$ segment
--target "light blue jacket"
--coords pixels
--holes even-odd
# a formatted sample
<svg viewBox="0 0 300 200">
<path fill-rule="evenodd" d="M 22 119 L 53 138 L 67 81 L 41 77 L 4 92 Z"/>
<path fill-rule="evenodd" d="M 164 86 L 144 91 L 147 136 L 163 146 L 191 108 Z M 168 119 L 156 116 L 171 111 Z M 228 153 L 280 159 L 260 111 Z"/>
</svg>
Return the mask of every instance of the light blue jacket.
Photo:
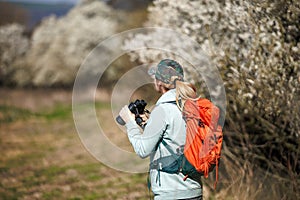
<svg viewBox="0 0 300 200">
<path fill-rule="evenodd" d="M 173 173 L 173 174 L 160 171 L 157 169 L 160 168 L 165 167 L 166 163 L 160 161 L 163 157 L 173 158 L 170 151 L 160 142 L 163 140 L 173 152 L 179 152 L 181 148 L 185 143 L 186 134 L 185 125 L 181 112 L 174 103 L 167 103 L 176 100 L 176 93 L 175 89 L 172 89 L 162 95 L 157 102 L 155 107 L 152 112 L 143 133 L 137 124 L 133 121 L 128 122 L 126 125 L 129 140 L 131 143 L 136 153 L 142 158 L 150 157 L 150 163 L 157 163 L 159 167 L 150 169 L 150 177 L 152 190 L 155 196 L 155 200 L 161 200 L 159 199 L 168 200 L 190 198 L 202 195 L 202 184 L 200 179 L 198 183 L 188 178 L 186 181 L 183 181 L 184 175 L 180 173 Z"/>
</svg>

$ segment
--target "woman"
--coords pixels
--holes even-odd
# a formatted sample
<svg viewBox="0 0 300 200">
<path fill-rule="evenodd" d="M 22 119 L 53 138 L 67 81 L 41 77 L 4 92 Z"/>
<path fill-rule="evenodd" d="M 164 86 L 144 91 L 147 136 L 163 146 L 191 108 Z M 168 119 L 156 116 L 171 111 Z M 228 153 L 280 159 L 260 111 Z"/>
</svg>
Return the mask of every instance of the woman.
<svg viewBox="0 0 300 200">
<path fill-rule="evenodd" d="M 168 59 L 163 59 L 156 67 L 149 70 L 149 73 L 154 79 L 155 90 L 162 94 L 152 112 L 142 133 L 135 121 L 135 116 L 129 110 L 127 105 L 123 107 L 119 114 L 126 123 L 126 127 L 129 139 L 136 153 L 142 158 L 150 157 L 150 174 L 151 186 L 155 200 L 182 199 L 198 200 L 202 199 L 202 186 L 201 179 L 193 180 L 189 178 L 184 181 L 184 175 L 181 173 L 170 173 L 170 169 L 176 160 L 177 156 L 183 153 L 182 147 L 184 146 L 186 137 L 185 122 L 182 117 L 181 110 L 180 110 L 186 99 L 196 99 L 196 90 L 192 85 L 184 81 L 184 75 L 182 67 L 176 61 Z M 172 152 L 176 152 L 175 156 Z"/>
</svg>

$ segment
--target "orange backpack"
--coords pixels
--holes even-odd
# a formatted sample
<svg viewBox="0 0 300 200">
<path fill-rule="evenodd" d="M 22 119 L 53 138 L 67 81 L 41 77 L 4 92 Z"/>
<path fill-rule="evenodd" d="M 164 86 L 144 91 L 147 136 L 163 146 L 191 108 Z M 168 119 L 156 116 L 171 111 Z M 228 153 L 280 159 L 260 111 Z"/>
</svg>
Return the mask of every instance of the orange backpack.
<svg viewBox="0 0 300 200">
<path fill-rule="evenodd" d="M 198 173 L 203 174 L 206 179 L 209 173 L 216 167 L 216 181 L 214 187 L 215 187 L 218 180 L 218 167 L 221 154 L 221 148 L 223 139 L 222 128 L 218 123 L 219 117 L 219 108 L 207 99 L 200 98 L 196 101 L 188 100 L 185 102 L 184 107 L 182 111 L 183 117 L 186 122 L 186 142 L 184 148 L 184 156 L 191 166 L 189 167 L 183 165 L 183 172 L 185 175 L 185 179 L 189 177 L 191 173 L 194 173 L 193 170 L 187 168 L 194 167 Z"/>
<path fill-rule="evenodd" d="M 197 181 L 201 179 L 201 175 L 208 179 L 208 174 L 216 167 L 216 180 L 214 186 L 215 189 L 218 179 L 218 167 L 221 154 L 222 141 L 223 141 L 222 127 L 218 125 L 219 117 L 219 108 L 207 99 L 201 98 L 195 101 L 187 99 L 181 112 L 186 123 L 186 140 L 183 151 L 183 154 L 175 153 L 166 142 L 162 138 L 161 142 L 172 155 L 172 162 L 170 162 L 169 157 L 163 157 L 150 163 L 150 168 L 169 173 L 181 173 L 185 176 L 183 180 L 190 178 Z M 168 103 L 177 104 L 175 101 L 165 102 Z"/>
</svg>

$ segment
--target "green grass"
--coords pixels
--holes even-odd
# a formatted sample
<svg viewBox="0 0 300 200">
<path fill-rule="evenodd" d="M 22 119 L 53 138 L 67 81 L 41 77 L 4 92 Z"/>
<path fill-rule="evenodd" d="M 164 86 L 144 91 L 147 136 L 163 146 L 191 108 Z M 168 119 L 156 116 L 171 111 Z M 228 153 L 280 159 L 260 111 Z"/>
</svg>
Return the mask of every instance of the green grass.
<svg viewBox="0 0 300 200">
<path fill-rule="evenodd" d="M 42 199 L 49 200 L 59 198 L 62 196 L 63 191 L 62 191 L 59 189 L 54 189 L 56 190 L 52 190 L 48 192 L 43 193 L 42 198 Z"/>
<path fill-rule="evenodd" d="M 27 109 L 19 108 L 14 106 L 4 105 L 0 105 L 0 124 L 3 123 L 9 123 L 14 122 L 18 120 L 25 120 L 31 117 L 43 118 L 47 120 L 62 120 L 71 119 L 72 117 L 72 105 L 67 105 L 59 104 L 50 109 L 49 108 L 38 112 L 34 112 Z M 110 104 L 101 102 L 95 102 L 94 107 L 95 105 L 95 109 L 108 109 L 110 108 Z M 84 104 L 79 107 L 86 108 L 92 108 L 93 104 Z"/>
<path fill-rule="evenodd" d="M 25 152 L 20 155 L 14 157 L 6 160 L 6 163 L 8 166 L 17 168 L 17 167 L 29 164 L 37 164 L 44 155 L 43 153 L 39 152 Z"/>
<path fill-rule="evenodd" d="M 18 120 L 23 120 L 27 118 L 33 114 L 28 110 L 19 108 L 17 108 L 12 106 L 0 105 L 0 124 L 3 123 L 7 123 L 12 122 Z"/>
<path fill-rule="evenodd" d="M 65 106 L 59 105 L 55 107 L 55 109 L 50 111 L 50 112 L 41 113 L 37 113 L 34 115 L 41 117 L 43 117 L 48 120 L 61 119 L 67 119 L 71 117 L 72 110 L 71 106 Z"/>
<path fill-rule="evenodd" d="M 5 192 L 0 194 L 3 199 L 18 199 L 28 195 L 28 192 L 32 190 L 38 190 L 41 186 L 46 185 L 52 188 L 42 192 L 42 199 L 84 199 L 82 200 L 105 199 L 109 198 L 113 199 L 128 195 L 131 191 L 135 191 L 139 187 L 144 186 L 143 190 L 147 191 L 146 184 L 146 174 L 135 174 L 119 173 L 99 163 L 85 163 L 65 166 L 53 165 L 47 167 L 37 166 L 37 168 L 29 168 L 23 165 L 18 167 L 11 163 L 6 163 L 10 168 L 1 168 L 1 175 L 15 176 L 19 183 L 16 186 L 12 185 L 1 186 Z M 64 186 L 70 186 L 72 189 L 66 192 L 61 189 Z M 17 173 L 8 173 L 11 168 L 17 171 Z M 116 190 L 115 194 L 106 191 Z M 27 157 L 28 161 L 36 158 Z M 70 175 L 70 171 L 76 172 Z M 125 176 L 126 181 L 121 177 Z"/>
</svg>

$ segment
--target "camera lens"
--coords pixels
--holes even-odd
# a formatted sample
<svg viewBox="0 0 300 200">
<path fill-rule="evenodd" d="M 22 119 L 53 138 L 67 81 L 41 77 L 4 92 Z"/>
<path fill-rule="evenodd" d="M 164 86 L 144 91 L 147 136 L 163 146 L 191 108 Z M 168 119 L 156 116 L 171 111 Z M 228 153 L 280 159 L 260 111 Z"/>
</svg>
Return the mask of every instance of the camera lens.
<svg viewBox="0 0 300 200">
<path fill-rule="evenodd" d="M 134 114 L 138 114 L 136 103 L 136 102 L 133 103 L 131 102 L 128 107 L 130 111 Z"/>
<path fill-rule="evenodd" d="M 140 114 L 144 114 L 145 112 L 145 108 L 147 104 L 144 100 L 140 100 L 138 98 L 135 102 L 131 102 L 128 107 L 129 110 L 134 114 L 135 114 L 135 120 L 137 124 L 141 126 L 142 122 L 143 124 L 143 120 L 140 116 Z M 120 125 L 124 125 L 126 124 L 123 119 L 119 116 L 117 116 L 116 120 Z"/>
</svg>

